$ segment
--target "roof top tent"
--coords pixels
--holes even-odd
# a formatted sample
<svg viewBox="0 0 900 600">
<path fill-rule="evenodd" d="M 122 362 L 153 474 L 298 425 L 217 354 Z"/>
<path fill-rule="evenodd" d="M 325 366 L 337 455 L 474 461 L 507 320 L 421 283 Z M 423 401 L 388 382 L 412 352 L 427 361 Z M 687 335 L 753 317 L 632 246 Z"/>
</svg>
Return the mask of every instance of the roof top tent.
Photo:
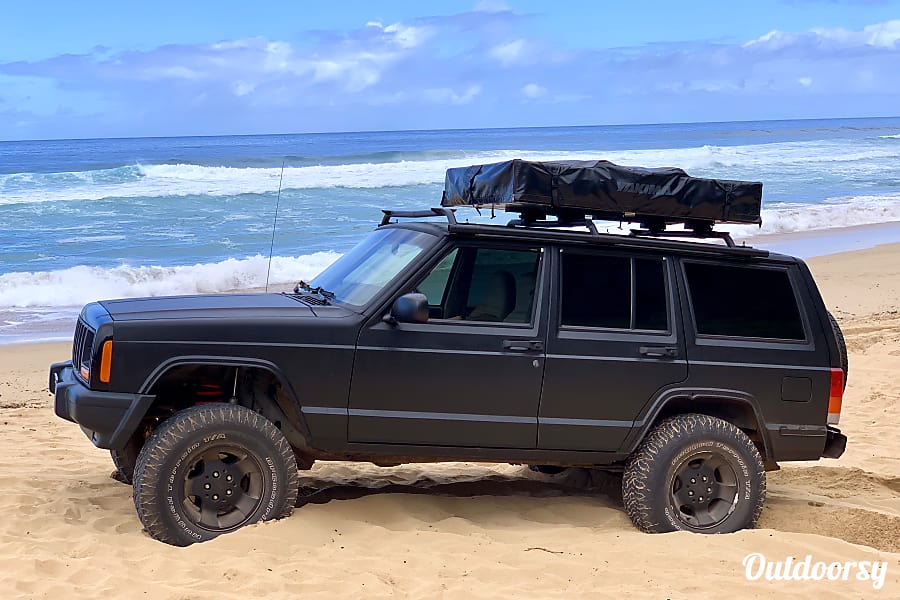
<svg viewBox="0 0 900 600">
<path fill-rule="evenodd" d="M 715 223 L 761 224 L 762 183 L 696 178 L 677 168 L 648 168 L 621 166 L 607 161 L 566 161 L 538 162 L 516 159 L 498 163 L 448 169 L 441 205 L 446 207 L 461 206 L 503 206 L 507 212 L 520 213 L 523 224 L 536 224 L 550 216 L 555 216 L 558 224 L 584 224 L 588 218 L 639 223 L 652 235 L 664 235 L 667 225 L 682 224 L 699 237 L 722 237 L 711 230 Z"/>
</svg>

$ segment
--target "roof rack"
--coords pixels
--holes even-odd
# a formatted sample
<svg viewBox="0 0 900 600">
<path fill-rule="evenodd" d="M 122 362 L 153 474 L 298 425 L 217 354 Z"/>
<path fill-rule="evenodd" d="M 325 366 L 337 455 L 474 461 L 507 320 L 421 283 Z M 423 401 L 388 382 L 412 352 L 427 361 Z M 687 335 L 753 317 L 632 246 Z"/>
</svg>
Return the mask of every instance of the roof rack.
<svg viewBox="0 0 900 600">
<path fill-rule="evenodd" d="M 636 238 L 646 238 L 648 242 L 652 240 L 667 247 L 676 246 L 685 250 L 690 246 L 692 252 L 725 252 L 723 247 L 689 242 L 686 238 L 715 238 L 724 240 L 728 252 L 746 258 L 769 257 L 769 251 L 744 245 L 736 245 L 728 232 L 713 231 L 711 227 L 707 228 L 698 226 L 684 231 L 669 231 L 656 229 L 632 229 L 627 235 L 600 232 L 591 216 L 575 220 L 549 220 L 513 219 L 504 225 L 460 222 L 456 219 L 455 209 L 443 208 L 432 208 L 427 210 L 406 211 L 402 210 L 382 210 L 383 216 L 380 226 L 389 225 L 392 218 L 412 218 L 445 217 L 448 223 L 448 230 L 452 233 L 478 236 L 479 235 L 541 239 L 546 233 L 540 230 L 554 229 L 569 242 L 592 242 L 607 245 L 631 245 Z M 587 231 L 571 231 L 571 227 L 584 227 Z M 682 238 L 664 241 L 660 238 Z"/>
<path fill-rule="evenodd" d="M 704 231 L 695 229 L 682 231 L 661 231 L 645 229 L 634 229 L 628 234 L 632 237 L 682 238 L 691 238 L 704 239 L 715 238 L 724 240 L 726 246 L 733 248 L 737 247 L 729 232 L 719 231 Z"/>
<path fill-rule="evenodd" d="M 389 225 L 391 218 L 423 218 L 439 216 L 444 216 L 448 221 L 451 226 L 458 225 L 454 212 L 454 209 L 450 209 L 441 207 L 436 207 L 431 209 L 410 211 L 382 209 L 383 215 L 380 226 Z"/>
<path fill-rule="evenodd" d="M 714 231 L 710 222 L 687 222 L 688 229 L 681 231 L 666 230 L 665 225 L 642 229 L 632 229 L 627 237 L 718 239 L 723 240 L 728 248 L 738 248 L 729 232 Z M 602 236 L 591 215 L 578 214 L 577 218 L 553 220 L 526 218 L 521 217 L 511 220 L 504 225 L 509 228 L 540 229 L 585 227 L 590 235 L 597 237 Z M 459 231 L 476 224 L 458 223 L 454 209 L 435 207 L 430 209 L 409 211 L 382 209 L 383 215 L 380 226 L 388 225 L 393 218 L 423 218 L 444 216 L 447 220 L 450 229 Z M 483 228 L 497 225 L 479 225 Z M 519 211 L 509 211 L 514 213 Z"/>
</svg>

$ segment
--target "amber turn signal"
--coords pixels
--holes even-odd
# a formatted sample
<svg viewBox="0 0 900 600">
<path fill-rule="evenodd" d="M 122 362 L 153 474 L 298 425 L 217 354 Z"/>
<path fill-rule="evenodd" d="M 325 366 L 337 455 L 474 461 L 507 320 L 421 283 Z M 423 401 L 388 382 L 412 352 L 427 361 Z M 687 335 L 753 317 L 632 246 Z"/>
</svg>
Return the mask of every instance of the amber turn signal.
<svg viewBox="0 0 900 600">
<path fill-rule="evenodd" d="M 106 340 L 102 345 L 99 378 L 100 382 L 109 384 L 111 375 L 111 367 L 113 343 L 113 340 Z"/>
</svg>

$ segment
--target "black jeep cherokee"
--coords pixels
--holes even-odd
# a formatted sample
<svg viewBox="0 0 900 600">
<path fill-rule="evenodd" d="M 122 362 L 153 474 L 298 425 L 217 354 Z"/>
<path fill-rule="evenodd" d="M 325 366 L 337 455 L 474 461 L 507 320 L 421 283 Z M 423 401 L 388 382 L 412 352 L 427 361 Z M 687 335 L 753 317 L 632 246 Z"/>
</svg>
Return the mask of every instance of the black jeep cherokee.
<svg viewBox="0 0 900 600">
<path fill-rule="evenodd" d="M 294 293 L 199 296 L 113 300 L 87 304 L 78 320 L 71 361 L 52 365 L 49 378 L 57 415 L 79 424 L 96 446 L 109 449 L 121 477 L 132 483 L 137 514 L 151 536 L 177 546 L 203 541 L 247 524 L 290 515 L 297 497 L 298 469 L 308 469 L 316 459 L 363 461 L 385 464 L 455 460 L 510 462 L 553 467 L 581 466 L 623 471 L 623 499 L 628 516 L 642 531 L 728 532 L 755 525 L 765 497 L 765 467 L 779 461 L 841 456 L 847 439 L 836 429 L 847 368 L 843 340 L 805 264 L 800 259 L 733 244 L 702 221 L 682 220 L 693 230 L 678 235 L 722 236 L 729 245 L 665 239 L 667 219 L 622 212 L 651 228 L 633 235 L 600 234 L 583 211 L 512 203 L 522 218 L 505 226 L 460 223 L 448 207 L 417 213 L 389 212 L 373 233 L 308 284 L 300 282 Z"/>
</svg>

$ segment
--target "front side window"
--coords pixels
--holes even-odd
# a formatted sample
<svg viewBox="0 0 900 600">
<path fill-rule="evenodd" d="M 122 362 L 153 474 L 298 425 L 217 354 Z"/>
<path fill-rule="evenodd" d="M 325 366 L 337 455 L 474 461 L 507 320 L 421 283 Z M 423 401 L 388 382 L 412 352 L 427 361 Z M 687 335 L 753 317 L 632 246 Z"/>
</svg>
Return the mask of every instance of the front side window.
<svg viewBox="0 0 900 600">
<path fill-rule="evenodd" d="M 562 255 L 561 322 L 562 326 L 660 331 L 668 331 L 667 289 L 664 264 L 661 259 L 634 258 L 564 251 Z"/>
<path fill-rule="evenodd" d="M 796 298 L 787 270 L 779 269 L 697 263 L 684 263 L 697 333 L 703 335 L 791 340 L 804 340 L 805 336 Z"/>
<path fill-rule="evenodd" d="M 365 305 L 381 291 L 427 248 L 436 242 L 437 238 L 428 234 L 397 228 L 377 230 L 330 266 L 310 282 L 311 287 L 321 287 L 324 291 L 333 294 L 335 301 L 358 307 Z"/>
<path fill-rule="evenodd" d="M 445 256 L 417 286 L 416 290 L 426 295 L 429 303 L 430 318 L 482 322 L 496 322 L 522 324 L 530 323 L 532 319 L 536 286 L 541 253 L 536 249 L 523 250 L 468 247 L 458 247 Z"/>
</svg>

